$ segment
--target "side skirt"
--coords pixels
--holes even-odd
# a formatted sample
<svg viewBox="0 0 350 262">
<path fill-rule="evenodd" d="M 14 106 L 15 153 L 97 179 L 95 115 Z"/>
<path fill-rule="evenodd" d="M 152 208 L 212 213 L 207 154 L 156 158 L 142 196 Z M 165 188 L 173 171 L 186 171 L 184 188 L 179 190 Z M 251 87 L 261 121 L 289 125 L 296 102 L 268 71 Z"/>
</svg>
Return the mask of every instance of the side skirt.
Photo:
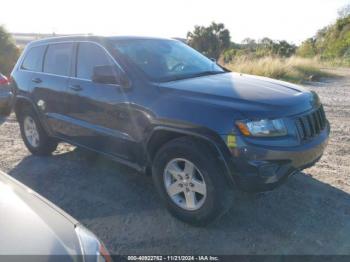
<svg viewBox="0 0 350 262">
<path fill-rule="evenodd" d="M 102 155 L 112 160 L 121 164 L 129 167 L 141 173 L 145 173 L 146 169 L 146 167 L 144 167 L 138 164 L 136 164 L 133 162 L 131 162 L 113 155 L 100 151 L 97 150 L 84 145 L 82 145 L 80 144 L 58 136 L 55 136 L 53 137 L 61 141 L 66 142 L 72 145 L 83 148 Z"/>
</svg>

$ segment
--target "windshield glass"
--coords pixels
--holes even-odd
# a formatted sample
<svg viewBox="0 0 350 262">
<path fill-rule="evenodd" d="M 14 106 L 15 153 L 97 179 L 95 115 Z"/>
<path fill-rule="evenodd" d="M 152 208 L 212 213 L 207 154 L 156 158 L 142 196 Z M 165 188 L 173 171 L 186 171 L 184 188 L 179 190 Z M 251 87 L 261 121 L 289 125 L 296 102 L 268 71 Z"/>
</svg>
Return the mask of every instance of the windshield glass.
<svg viewBox="0 0 350 262">
<path fill-rule="evenodd" d="M 224 70 L 214 62 L 201 54 L 187 45 L 179 41 L 173 40 L 145 39 L 126 40 L 116 40 L 114 43 L 114 48 L 126 58 L 131 63 L 146 74 L 151 79 L 155 81 L 169 81 L 194 77 L 211 74 L 224 73 Z"/>
</svg>

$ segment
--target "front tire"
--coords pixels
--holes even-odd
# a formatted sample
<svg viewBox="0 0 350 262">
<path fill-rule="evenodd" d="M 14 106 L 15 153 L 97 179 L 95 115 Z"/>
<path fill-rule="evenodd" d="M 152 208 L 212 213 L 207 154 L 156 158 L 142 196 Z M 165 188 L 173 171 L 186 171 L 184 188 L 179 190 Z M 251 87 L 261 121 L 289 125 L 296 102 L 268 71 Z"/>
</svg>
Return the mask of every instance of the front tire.
<svg viewBox="0 0 350 262">
<path fill-rule="evenodd" d="M 24 108 L 20 113 L 18 118 L 22 138 L 27 148 L 32 154 L 37 155 L 45 156 L 49 155 L 56 150 L 57 146 L 57 142 L 53 138 L 49 137 L 44 129 L 41 124 L 38 118 L 36 113 L 30 108 Z"/>
<path fill-rule="evenodd" d="M 232 190 L 226 180 L 221 162 L 208 146 L 194 139 L 183 137 L 171 141 L 164 145 L 157 153 L 153 162 L 152 175 L 155 186 L 162 200 L 170 212 L 176 217 L 184 222 L 199 226 L 205 225 L 213 221 L 222 215 L 230 208 L 232 199 Z"/>
</svg>

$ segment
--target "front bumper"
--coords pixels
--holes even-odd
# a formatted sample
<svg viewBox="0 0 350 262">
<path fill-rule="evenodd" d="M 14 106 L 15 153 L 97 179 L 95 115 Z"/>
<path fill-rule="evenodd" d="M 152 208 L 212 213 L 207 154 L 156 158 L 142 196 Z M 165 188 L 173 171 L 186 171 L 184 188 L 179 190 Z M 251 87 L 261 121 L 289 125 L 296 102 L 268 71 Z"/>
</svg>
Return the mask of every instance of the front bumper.
<svg viewBox="0 0 350 262">
<path fill-rule="evenodd" d="M 306 142 L 294 147 L 278 147 L 274 146 L 268 147 L 257 146 L 252 144 L 243 143 L 239 146 L 230 149 L 231 155 L 231 166 L 234 179 L 239 188 L 245 191 L 264 191 L 271 190 L 285 181 L 288 176 L 298 171 L 311 166 L 317 162 L 320 159 L 327 144 L 330 130 L 329 123 L 327 127 L 316 137 Z"/>
</svg>

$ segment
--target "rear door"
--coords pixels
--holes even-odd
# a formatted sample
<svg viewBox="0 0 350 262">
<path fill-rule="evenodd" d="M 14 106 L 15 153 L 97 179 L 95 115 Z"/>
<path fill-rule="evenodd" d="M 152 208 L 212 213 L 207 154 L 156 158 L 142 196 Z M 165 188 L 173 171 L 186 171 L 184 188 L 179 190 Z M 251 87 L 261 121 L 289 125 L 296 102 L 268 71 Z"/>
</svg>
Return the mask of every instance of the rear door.
<svg viewBox="0 0 350 262">
<path fill-rule="evenodd" d="M 96 83 L 92 81 L 93 71 L 94 66 L 111 65 L 115 66 L 117 70 L 120 70 L 113 60 L 104 48 L 95 43 L 89 42 L 80 42 L 77 47 L 75 76 L 69 82 L 69 110 L 68 117 L 72 120 L 72 124 L 70 138 L 77 143 L 102 152 L 114 155 L 125 160 L 130 160 L 134 158 L 130 145 L 132 142 L 126 129 L 130 127 L 131 123 L 128 111 L 128 100 L 129 90 L 125 89 L 120 86 L 116 85 Z"/>
<path fill-rule="evenodd" d="M 54 44 L 49 44 L 44 55 L 43 68 L 43 72 L 33 75 L 31 80 L 33 85 L 33 99 L 37 105 L 40 111 L 44 113 L 49 127 L 53 133 L 58 136 L 61 136 L 67 133 L 67 128 L 65 124 L 65 116 L 67 112 L 67 106 L 66 102 L 67 94 L 67 86 L 69 77 L 71 73 L 71 67 L 74 43 L 56 43 Z"/>
<path fill-rule="evenodd" d="M 47 46 L 48 45 L 41 45 L 39 46 L 35 46 L 28 49 L 24 55 L 24 57 L 17 69 L 12 72 L 12 77 L 18 88 L 17 92 L 17 96 L 24 96 L 28 97 L 32 91 L 34 89 L 39 85 L 35 79 L 39 79 L 41 77 L 43 68 L 43 59 Z"/>
</svg>

